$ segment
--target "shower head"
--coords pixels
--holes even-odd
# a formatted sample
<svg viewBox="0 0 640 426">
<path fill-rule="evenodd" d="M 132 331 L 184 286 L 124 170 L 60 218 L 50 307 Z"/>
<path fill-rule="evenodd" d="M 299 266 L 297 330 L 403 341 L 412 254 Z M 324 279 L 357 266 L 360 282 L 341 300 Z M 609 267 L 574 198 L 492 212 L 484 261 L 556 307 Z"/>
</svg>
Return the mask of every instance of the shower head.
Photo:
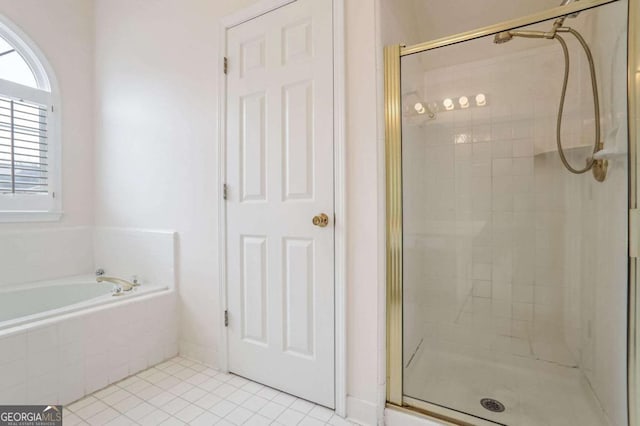
<svg viewBox="0 0 640 426">
<path fill-rule="evenodd" d="M 555 33 L 547 33 L 539 31 L 504 31 L 496 34 L 494 38 L 494 43 L 498 44 L 502 44 L 510 41 L 513 37 L 534 38 L 545 38 L 550 39 L 554 37 Z"/>
<path fill-rule="evenodd" d="M 508 42 L 514 37 L 537 38 L 542 38 L 553 39 L 557 30 L 563 25 L 564 21 L 567 17 L 575 18 L 580 13 L 576 12 L 576 13 L 558 18 L 555 22 L 553 28 L 550 32 L 530 31 L 506 31 L 498 33 L 494 36 L 494 44 L 502 44 Z M 563 0 L 559 6 L 564 6 L 579 0 Z"/>
<path fill-rule="evenodd" d="M 503 32 L 497 33 L 494 38 L 494 43 L 497 44 L 501 44 L 505 43 L 509 41 L 513 38 L 513 36 L 510 31 L 505 31 Z"/>
</svg>

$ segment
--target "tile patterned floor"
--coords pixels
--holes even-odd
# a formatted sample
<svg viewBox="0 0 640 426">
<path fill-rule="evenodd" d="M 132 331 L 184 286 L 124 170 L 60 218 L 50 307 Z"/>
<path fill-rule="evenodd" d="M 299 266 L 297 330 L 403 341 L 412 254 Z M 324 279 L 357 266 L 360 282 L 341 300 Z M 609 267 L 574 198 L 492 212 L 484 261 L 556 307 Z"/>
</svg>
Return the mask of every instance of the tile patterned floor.
<svg viewBox="0 0 640 426">
<path fill-rule="evenodd" d="M 188 359 L 177 357 L 112 385 L 65 407 L 64 426 L 83 425 L 99 426 L 104 425 L 153 425 L 228 425 L 341 426 L 352 425 L 328 409 L 234 375 L 221 373 Z"/>
</svg>

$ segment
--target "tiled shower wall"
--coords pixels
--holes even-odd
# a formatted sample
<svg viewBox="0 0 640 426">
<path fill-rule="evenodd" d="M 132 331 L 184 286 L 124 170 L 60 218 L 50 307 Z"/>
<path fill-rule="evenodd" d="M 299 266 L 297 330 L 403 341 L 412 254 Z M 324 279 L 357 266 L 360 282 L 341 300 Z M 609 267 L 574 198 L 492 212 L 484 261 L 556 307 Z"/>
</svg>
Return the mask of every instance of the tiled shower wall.
<svg viewBox="0 0 640 426">
<path fill-rule="evenodd" d="M 566 348 L 563 337 L 563 220 L 564 196 L 557 156 L 553 154 L 555 122 L 562 71 L 561 54 L 556 45 L 550 44 L 490 59 L 427 71 L 424 82 L 427 101 L 483 93 L 487 95 L 488 106 L 439 112 L 436 117 L 410 129 L 405 125 L 404 150 L 405 247 L 413 246 L 411 256 L 422 258 L 405 262 L 405 275 L 418 274 L 421 285 L 408 291 L 406 300 L 416 300 L 415 308 L 428 312 L 425 329 L 433 329 L 432 337 L 449 345 L 496 354 L 542 359 L 575 366 L 575 360 Z M 566 145 L 575 145 L 579 131 L 579 98 L 576 90 L 567 100 Z M 419 337 L 407 340 L 407 352 L 412 353 Z M 573 78 L 579 76 L 582 64 L 576 61 L 572 71 Z"/>
</svg>

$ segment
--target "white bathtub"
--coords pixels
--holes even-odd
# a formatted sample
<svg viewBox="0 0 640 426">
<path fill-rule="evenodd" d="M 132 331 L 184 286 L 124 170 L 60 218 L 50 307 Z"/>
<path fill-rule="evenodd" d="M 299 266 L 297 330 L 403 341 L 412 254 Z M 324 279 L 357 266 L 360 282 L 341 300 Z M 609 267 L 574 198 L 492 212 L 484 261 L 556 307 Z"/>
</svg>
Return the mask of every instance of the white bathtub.
<svg viewBox="0 0 640 426">
<path fill-rule="evenodd" d="M 58 280 L 0 289 L 0 404 L 66 404 L 92 392 L 177 354 L 176 298 L 174 289 L 144 283 L 126 295 L 113 297 L 111 283 L 96 283 L 93 276 L 81 276 Z"/>
<path fill-rule="evenodd" d="M 110 293 L 110 288 L 102 284 L 81 282 L 76 284 L 64 284 L 55 286 L 39 287 L 21 290 L 0 291 L 0 324 L 10 323 L 24 317 L 33 316 L 40 313 L 44 313 L 98 298 L 101 298 Z"/>
<path fill-rule="evenodd" d="M 113 284 L 107 282 L 97 283 L 94 276 L 87 275 L 56 280 L 44 281 L 38 283 L 0 288 L 0 330 L 47 318 L 64 313 L 68 313 L 94 306 L 121 301 L 126 299 L 168 289 L 165 287 L 146 284 L 135 288 L 130 292 L 123 293 L 119 296 L 112 296 Z"/>
</svg>

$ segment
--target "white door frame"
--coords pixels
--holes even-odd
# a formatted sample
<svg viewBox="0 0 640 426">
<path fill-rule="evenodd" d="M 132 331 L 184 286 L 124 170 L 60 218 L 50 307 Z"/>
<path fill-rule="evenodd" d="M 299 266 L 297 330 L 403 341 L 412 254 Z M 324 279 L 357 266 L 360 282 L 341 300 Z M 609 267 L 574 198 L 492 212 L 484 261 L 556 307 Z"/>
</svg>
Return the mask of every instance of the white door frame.
<svg viewBox="0 0 640 426">
<path fill-rule="evenodd" d="M 346 345 L 346 295 L 347 260 L 346 255 L 346 180 L 345 67 L 344 0 L 333 0 L 333 25 L 334 121 L 334 210 L 335 214 L 334 233 L 334 240 L 335 330 L 335 412 L 342 417 L 346 417 L 346 366 L 347 362 Z M 256 3 L 221 19 L 219 23 L 219 49 L 218 68 L 219 72 L 218 133 L 218 197 L 220 201 L 218 215 L 219 254 L 218 258 L 220 291 L 218 318 L 219 322 L 218 357 L 217 364 L 221 370 L 228 371 L 228 351 L 227 330 L 224 324 L 224 313 L 227 307 L 226 242 L 226 207 L 223 198 L 223 187 L 226 177 L 226 103 L 227 95 L 225 74 L 222 72 L 227 51 L 227 31 L 233 27 L 296 1 L 297 0 L 261 0 Z"/>
</svg>

